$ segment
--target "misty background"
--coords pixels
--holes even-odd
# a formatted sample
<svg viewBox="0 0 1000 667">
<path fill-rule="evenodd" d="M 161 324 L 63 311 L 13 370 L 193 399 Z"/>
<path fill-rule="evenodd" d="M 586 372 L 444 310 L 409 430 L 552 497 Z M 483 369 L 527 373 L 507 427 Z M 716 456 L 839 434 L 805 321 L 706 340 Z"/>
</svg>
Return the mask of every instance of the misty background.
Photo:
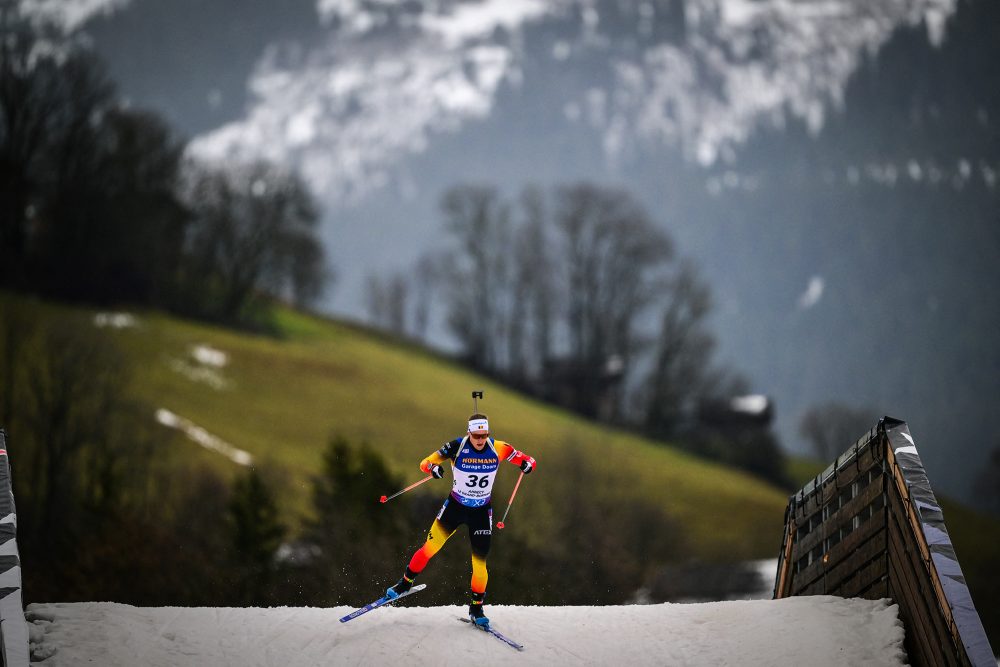
<svg viewBox="0 0 1000 667">
<path fill-rule="evenodd" d="M 264 158 L 297 168 L 322 208 L 320 231 L 336 279 L 318 305 L 322 311 L 372 321 L 371 279 L 412 274 L 422 256 L 447 246 L 441 196 L 457 184 L 482 185 L 515 202 L 525 187 L 552 188 L 588 180 L 627 190 L 697 269 L 713 297 L 708 322 L 720 358 L 745 376 L 749 391 L 771 397 L 780 445 L 789 452 L 813 453 L 801 423 L 809 410 L 823 405 L 907 419 L 936 489 L 974 501 L 972 480 L 1000 442 L 988 423 L 1000 391 L 1000 302 L 997 298 L 1000 88 L 1000 18 L 994 2 L 972 1 L 774 3 L 730 0 L 511 2 L 133 2 L 22 3 L 58 16 L 104 59 L 121 95 L 133 106 L 153 109 L 192 140 L 187 151 L 207 159 Z M 395 322 L 435 347 L 460 349 L 436 299 L 418 332 L 414 315 Z"/>
</svg>

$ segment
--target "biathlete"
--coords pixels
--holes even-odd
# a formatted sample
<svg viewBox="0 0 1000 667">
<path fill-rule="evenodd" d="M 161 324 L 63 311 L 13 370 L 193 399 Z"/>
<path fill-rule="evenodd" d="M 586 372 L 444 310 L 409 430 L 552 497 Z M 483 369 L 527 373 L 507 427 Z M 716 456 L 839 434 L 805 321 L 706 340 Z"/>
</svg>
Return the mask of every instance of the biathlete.
<svg viewBox="0 0 1000 667">
<path fill-rule="evenodd" d="M 470 620 L 481 626 L 488 626 L 489 622 L 483 608 L 488 577 L 486 559 L 490 549 L 492 528 L 491 493 L 501 459 L 516 465 L 525 473 L 530 473 L 536 466 L 535 460 L 506 442 L 491 438 L 487 415 L 476 413 L 469 418 L 467 433 L 464 437 L 454 439 L 421 461 L 419 469 L 439 479 L 445 474 L 442 465 L 447 459 L 452 462 L 453 482 L 452 491 L 442 506 L 430 528 L 425 543 L 413 555 L 403 575 L 398 582 L 387 590 L 387 597 L 394 598 L 410 590 L 416 577 L 426 566 L 429 561 L 462 524 L 468 525 L 472 555 L 471 602 L 469 608 Z"/>
</svg>

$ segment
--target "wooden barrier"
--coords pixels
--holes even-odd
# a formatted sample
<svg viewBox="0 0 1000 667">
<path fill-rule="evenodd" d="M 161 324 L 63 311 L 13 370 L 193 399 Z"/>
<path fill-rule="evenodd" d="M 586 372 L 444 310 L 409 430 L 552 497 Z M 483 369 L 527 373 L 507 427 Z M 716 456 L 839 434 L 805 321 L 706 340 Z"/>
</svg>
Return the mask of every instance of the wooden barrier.
<svg viewBox="0 0 1000 667">
<path fill-rule="evenodd" d="M 24 615 L 21 591 L 21 574 L 20 559 L 16 539 L 17 520 L 8 459 L 6 433 L 0 427 L 0 663 L 5 667 L 27 667 L 29 663 L 29 634 Z"/>
<path fill-rule="evenodd" d="M 905 644 L 911 664 L 918 666 L 954 666 L 995 667 L 996 661 L 966 585 L 946 529 L 942 513 L 930 485 L 905 422 L 885 417 L 823 472 L 789 499 L 774 591 L 775 599 L 797 595 L 831 595 L 872 599 L 891 598 L 899 607 L 899 614 L 906 628 Z"/>
</svg>

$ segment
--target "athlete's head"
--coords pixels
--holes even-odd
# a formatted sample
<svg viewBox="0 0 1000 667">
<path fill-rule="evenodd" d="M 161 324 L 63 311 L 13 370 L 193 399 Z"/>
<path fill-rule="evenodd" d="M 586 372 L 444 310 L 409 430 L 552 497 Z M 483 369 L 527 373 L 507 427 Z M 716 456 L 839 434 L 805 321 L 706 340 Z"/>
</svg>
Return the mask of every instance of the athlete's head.
<svg viewBox="0 0 1000 667">
<path fill-rule="evenodd" d="M 489 424 L 487 416 L 483 414 L 477 413 L 470 416 L 468 420 L 468 431 L 470 439 L 476 444 L 485 442 L 489 435 Z"/>
</svg>

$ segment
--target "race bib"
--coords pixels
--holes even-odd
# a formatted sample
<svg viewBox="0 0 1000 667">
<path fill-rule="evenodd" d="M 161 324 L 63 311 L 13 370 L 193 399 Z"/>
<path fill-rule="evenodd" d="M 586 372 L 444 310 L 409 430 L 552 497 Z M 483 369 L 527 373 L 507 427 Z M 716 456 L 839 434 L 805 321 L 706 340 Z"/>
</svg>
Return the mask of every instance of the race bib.
<svg viewBox="0 0 1000 667">
<path fill-rule="evenodd" d="M 453 471 L 453 486 L 452 493 L 463 505 L 476 507 L 487 504 L 490 499 L 499 464 L 499 459 L 491 444 L 478 453 L 471 445 L 465 444 L 455 459 Z"/>
</svg>

